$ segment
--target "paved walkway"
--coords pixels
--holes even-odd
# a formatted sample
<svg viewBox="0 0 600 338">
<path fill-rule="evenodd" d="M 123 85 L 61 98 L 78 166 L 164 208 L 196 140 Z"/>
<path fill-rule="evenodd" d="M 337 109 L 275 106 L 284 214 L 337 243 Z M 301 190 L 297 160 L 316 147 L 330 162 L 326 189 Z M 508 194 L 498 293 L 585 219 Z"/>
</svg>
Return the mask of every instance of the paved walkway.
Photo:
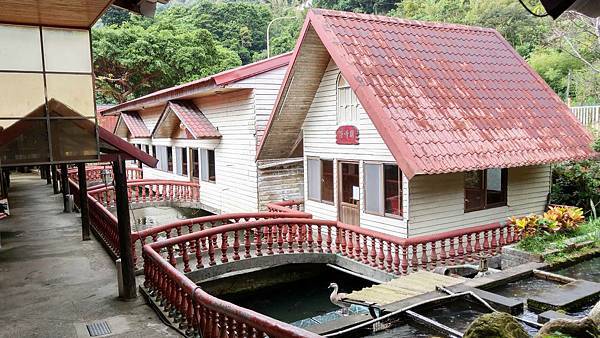
<svg viewBox="0 0 600 338">
<path fill-rule="evenodd" d="M 53 195 L 51 186 L 37 176 L 20 174 L 12 176 L 10 195 L 9 199 L 11 216 L 0 222 L 1 243 L 0 254 L 0 337 L 90 337 L 84 325 L 106 319 L 114 334 L 110 337 L 177 337 L 176 332 L 162 324 L 151 308 L 144 304 L 141 296 L 134 302 L 124 302 L 117 299 L 116 269 L 113 263 L 95 238 L 90 241 L 82 242 L 79 214 L 63 214 L 61 195 Z"/>
</svg>

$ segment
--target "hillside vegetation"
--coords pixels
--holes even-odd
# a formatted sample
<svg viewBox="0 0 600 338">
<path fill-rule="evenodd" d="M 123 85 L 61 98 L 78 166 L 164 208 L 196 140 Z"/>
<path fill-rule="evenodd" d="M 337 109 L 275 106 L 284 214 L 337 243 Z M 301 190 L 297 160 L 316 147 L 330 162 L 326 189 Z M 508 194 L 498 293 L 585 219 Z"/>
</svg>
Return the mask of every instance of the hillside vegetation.
<svg viewBox="0 0 600 338">
<path fill-rule="evenodd" d="M 99 103 L 119 103 L 161 89 L 265 58 L 267 54 L 266 32 L 268 24 L 275 18 L 287 17 L 272 24 L 271 31 L 271 55 L 279 54 L 293 49 L 306 13 L 306 2 L 290 0 L 243 1 L 171 0 L 170 5 L 161 7 L 154 19 L 143 18 L 118 9 L 110 9 L 93 30 L 94 67 L 97 78 L 98 99 Z M 311 4 L 316 7 L 393 16 L 420 20 L 457 23 L 496 28 L 563 99 L 569 98 L 574 104 L 600 104 L 600 26 L 592 19 L 569 12 L 557 21 L 532 16 L 515 0 L 403 0 L 399 1 L 379 0 L 362 1 L 356 0 L 316 0 Z M 539 1 L 531 1 L 533 11 L 543 12 L 543 8 L 533 6 Z"/>
</svg>

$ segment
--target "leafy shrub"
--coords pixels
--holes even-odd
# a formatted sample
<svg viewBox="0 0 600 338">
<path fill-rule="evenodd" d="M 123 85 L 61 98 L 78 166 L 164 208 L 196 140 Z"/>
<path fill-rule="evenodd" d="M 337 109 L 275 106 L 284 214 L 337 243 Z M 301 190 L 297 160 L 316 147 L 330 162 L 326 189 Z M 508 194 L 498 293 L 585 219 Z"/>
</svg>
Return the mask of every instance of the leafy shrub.
<svg viewBox="0 0 600 338">
<path fill-rule="evenodd" d="M 583 209 L 585 214 L 590 214 L 594 208 L 600 201 L 600 161 L 588 160 L 578 162 L 567 162 L 559 164 L 553 166 L 551 200 L 552 204 L 569 205 L 573 205 Z"/>
<path fill-rule="evenodd" d="M 539 223 L 541 216 L 533 214 L 528 216 L 520 218 L 512 217 L 509 220 L 509 224 L 515 225 L 515 231 L 520 234 L 524 238 L 534 236 L 539 233 Z"/>
<path fill-rule="evenodd" d="M 577 207 L 561 206 L 551 206 L 548 211 L 543 214 L 543 219 L 553 224 L 553 232 L 570 232 L 577 229 L 580 224 L 584 222 L 585 218 L 583 215 L 583 210 Z"/>
<path fill-rule="evenodd" d="M 515 225 L 515 230 L 524 238 L 536 236 L 560 233 L 570 233 L 578 229 L 579 225 L 585 221 L 582 208 L 567 206 L 553 206 L 542 216 L 533 214 L 528 216 L 519 218 L 513 217 L 509 219 L 509 224 Z"/>
</svg>

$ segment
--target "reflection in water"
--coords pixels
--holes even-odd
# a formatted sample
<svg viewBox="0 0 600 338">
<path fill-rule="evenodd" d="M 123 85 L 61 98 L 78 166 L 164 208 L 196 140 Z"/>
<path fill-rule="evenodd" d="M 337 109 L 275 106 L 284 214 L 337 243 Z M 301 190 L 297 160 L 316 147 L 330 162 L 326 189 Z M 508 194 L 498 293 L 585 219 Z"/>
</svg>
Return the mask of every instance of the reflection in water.
<svg viewBox="0 0 600 338">
<path fill-rule="evenodd" d="M 596 257 L 589 260 L 584 261 L 568 267 L 556 271 L 556 273 L 572 278 L 585 280 L 600 283 L 600 257 Z"/>
</svg>

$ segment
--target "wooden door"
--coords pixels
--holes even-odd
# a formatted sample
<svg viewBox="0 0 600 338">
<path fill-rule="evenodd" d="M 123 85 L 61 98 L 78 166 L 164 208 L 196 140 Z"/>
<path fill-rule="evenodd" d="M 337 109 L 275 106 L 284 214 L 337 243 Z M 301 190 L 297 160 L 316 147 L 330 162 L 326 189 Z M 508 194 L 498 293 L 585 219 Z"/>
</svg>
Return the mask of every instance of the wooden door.
<svg viewBox="0 0 600 338">
<path fill-rule="evenodd" d="M 358 163 L 348 162 L 340 162 L 339 166 L 338 185 L 339 189 L 338 198 L 338 204 L 339 208 L 338 213 L 338 218 L 340 222 L 353 225 L 360 225 L 360 202 L 359 179 L 359 167 Z"/>
</svg>

